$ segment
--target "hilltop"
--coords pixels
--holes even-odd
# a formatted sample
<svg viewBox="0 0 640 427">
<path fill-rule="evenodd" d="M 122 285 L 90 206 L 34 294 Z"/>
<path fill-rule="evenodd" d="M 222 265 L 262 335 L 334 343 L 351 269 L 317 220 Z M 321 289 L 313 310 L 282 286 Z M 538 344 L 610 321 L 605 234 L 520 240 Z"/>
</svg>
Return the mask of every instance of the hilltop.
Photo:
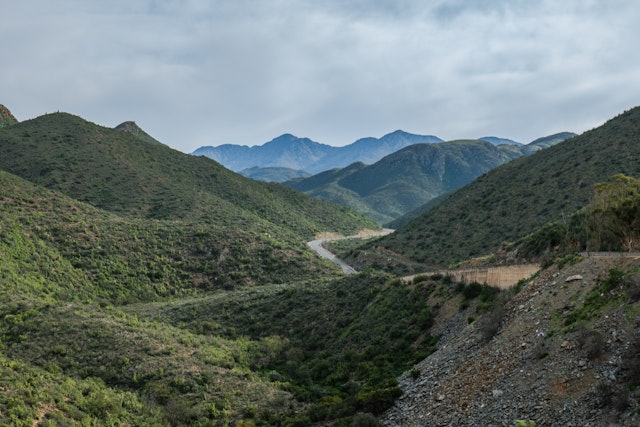
<svg viewBox="0 0 640 427">
<path fill-rule="evenodd" d="M 505 242 L 513 242 L 549 222 L 559 221 L 586 205 L 592 194 L 594 184 L 606 181 L 616 173 L 640 177 L 640 108 L 635 108 L 612 119 L 600 127 L 592 130 L 526 157 L 519 158 L 490 171 L 466 186 L 456 191 L 439 204 L 400 228 L 394 233 L 375 242 L 376 250 L 367 249 L 353 263 L 379 262 L 372 260 L 390 259 L 389 254 L 395 254 L 394 260 L 406 259 L 425 264 L 449 264 L 492 253 Z"/>
<path fill-rule="evenodd" d="M 130 133 L 134 135 L 142 140 L 146 142 L 151 143 L 162 144 L 154 138 L 148 134 L 133 121 L 126 121 L 115 127 L 115 129 Z"/>
<path fill-rule="evenodd" d="M 210 159 L 188 155 L 158 143 L 147 141 L 138 134 L 102 127 L 67 113 L 53 113 L 0 129 L 0 168 L 50 189 L 60 191 L 73 198 L 120 215 L 163 220 L 188 220 L 202 222 L 218 227 L 231 227 L 264 236 L 269 234 L 280 239 L 292 239 L 295 234 L 302 241 L 322 231 L 350 232 L 362 228 L 376 227 L 375 223 L 340 207 L 306 197 L 295 191 L 281 186 L 256 182 L 229 171 Z"/>
</svg>

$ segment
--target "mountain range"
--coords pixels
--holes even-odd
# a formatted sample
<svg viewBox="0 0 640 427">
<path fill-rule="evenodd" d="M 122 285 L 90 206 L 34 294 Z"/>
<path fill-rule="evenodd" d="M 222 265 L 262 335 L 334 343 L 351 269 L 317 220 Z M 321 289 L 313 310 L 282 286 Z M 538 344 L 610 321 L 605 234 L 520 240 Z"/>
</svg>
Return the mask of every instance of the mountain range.
<svg viewBox="0 0 640 427">
<path fill-rule="evenodd" d="M 370 165 L 390 154 L 408 146 L 421 143 L 438 143 L 444 140 L 432 135 L 418 135 L 398 130 L 378 138 L 369 137 L 360 139 L 351 144 L 341 147 L 335 147 L 313 141 L 308 138 L 300 138 L 290 134 L 284 134 L 262 145 L 253 147 L 229 144 L 216 147 L 206 146 L 198 148 L 191 154 L 212 158 L 224 166 L 245 176 L 267 181 L 280 182 L 297 177 L 304 177 L 337 168 L 341 168 L 359 162 Z M 490 142 L 495 145 L 509 145 L 522 146 L 523 144 L 507 139 L 495 137 L 484 137 L 478 139 Z M 537 149 L 536 144 L 530 143 L 525 150 Z"/>
<path fill-rule="evenodd" d="M 346 207 L 314 199 L 286 186 L 247 179 L 209 159 L 180 153 L 155 140 L 130 121 L 112 130 L 67 113 L 55 113 L 18 123 L 8 110 L 0 107 L 5 125 L 0 127 L 0 425 L 271 426 L 305 426 L 542 425 L 639 425 L 640 411 L 640 275 L 637 254 L 592 252 L 640 247 L 640 166 L 640 108 L 627 111 L 600 127 L 554 145 L 555 136 L 539 142 L 552 146 L 493 168 L 466 185 L 434 200 L 429 208 L 385 238 L 365 241 L 339 240 L 331 247 L 363 272 L 345 276 L 340 269 L 314 255 L 304 243 L 320 233 L 349 234 L 379 225 Z M 507 290 L 457 280 L 433 267 L 464 262 L 466 267 L 536 262 L 542 270 Z M 463 141 L 451 144 L 453 151 L 496 150 L 512 155 L 523 147 L 512 144 L 490 148 L 484 141 Z M 353 182 L 363 192 L 373 177 Z M 353 176 L 367 166 L 352 162 Z M 400 277 L 398 273 L 422 273 L 414 278 Z"/>
<path fill-rule="evenodd" d="M 370 165 L 359 162 L 342 169 L 333 169 L 304 179 L 298 178 L 284 183 L 313 197 L 338 203 L 349 207 L 370 217 L 383 224 L 390 222 L 418 208 L 436 197 L 462 187 L 481 175 L 498 166 L 521 156 L 529 154 L 574 135 L 570 133 L 564 133 L 537 140 L 528 145 L 514 144 L 504 144 L 496 145 L 485 140 L 464 140 L 434 143 L 421 143 L 408 146 L 393 153 Z"/>
<path fill-rule="evenodd" d="M 257 167 L 283 167 L 296 170 L 300 170 L 313 174 L 335 168 L 344 167 L 358 161 L 370 164 L 393 152 L 412 144 L 423 142 L 442 142 L 439 138 L 429 135 L 416 135 L 398 130 L 379 138 L 363 138 L 343 147 L 336 147 L 315 142 L 307 138 L 299 138 L 290 134 L 284 134 L 262 145 L 251 147 L 228 144 L 217 147 L 202 147 L 194 151 L 193 155 L 204 156 L 214 159 L 229 169 L 236 171 Z"/>
<path fill-rule="evenodd" d="M 549 222 L 560 221 L 587 205 L 596 183 L 607 181 L 614 173 L 621 173 L 632 176 L 640 176 L 640 108 L 635 108 L 616 117 L 599 127 L 540 151 L 531 156 L 521 157 L 494 169 L 451 194 L 438 204 L 400 228 L 393 234 L 380 239 L 374 244 L 382 251 L 380 256 L 387 259 L 390 252 L 398 254 L 398 259 L 404 258 L 427 264 L 448 264 L 496 252 L 504 242 L 513 242 Z"/>
</svg>

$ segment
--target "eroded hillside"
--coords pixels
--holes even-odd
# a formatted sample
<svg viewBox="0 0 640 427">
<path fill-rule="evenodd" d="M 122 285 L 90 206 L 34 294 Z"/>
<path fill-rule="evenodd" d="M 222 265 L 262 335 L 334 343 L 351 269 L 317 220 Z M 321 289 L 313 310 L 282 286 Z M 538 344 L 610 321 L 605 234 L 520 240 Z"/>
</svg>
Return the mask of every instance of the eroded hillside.
<svg viewBox="0 0 640 427">
<path fill-rule="evenodd" d="M 447 426 L 451 425 L 506 426 L 516 425 L 516 421 L 534 421 L 536 426 L 557 425 L 592 426 L 615 425 L 637 425 L 640 421 L 637 414 L 640 378 L 640 335 L 637 330 L 640 323 L 640 258 L 627 256 L 597 257 L 578 259 L 575 265 L 555 264 L 543 271 L 527 284 L 502 307 L 481 315 L 475 306 L 462 311 L 450 303 L 448 309 L 442 309 L 434 331 L 443 334 L 436 351 L 400 379 L 403 394 L 394 407 L 385 414 L 384 423 L 388 426 Z"/>
</svg>

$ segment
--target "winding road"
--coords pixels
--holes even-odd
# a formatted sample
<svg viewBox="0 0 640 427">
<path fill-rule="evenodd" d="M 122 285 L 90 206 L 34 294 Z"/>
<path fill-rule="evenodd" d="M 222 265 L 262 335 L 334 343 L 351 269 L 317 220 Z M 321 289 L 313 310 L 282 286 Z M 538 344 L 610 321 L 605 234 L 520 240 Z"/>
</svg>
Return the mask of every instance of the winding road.
<svg viewBox="0 0 640 427">
<path fill-rule="evenodd" d="M 342 237 L 324 238 L 311 241 L 306 244 L 320 256 L 336 264 L 341 267 L 345 274 L 353 274 L 358 272 L 356 270 L 337 257 L 323 246 L 327 242 L 331 241 L 357 238 L 362 239 L 386 235 L 391 233 L 395 230 L 389 229 L 383 229 L 379 231 L 364 232 L 357 235 Z"/>
</svg>

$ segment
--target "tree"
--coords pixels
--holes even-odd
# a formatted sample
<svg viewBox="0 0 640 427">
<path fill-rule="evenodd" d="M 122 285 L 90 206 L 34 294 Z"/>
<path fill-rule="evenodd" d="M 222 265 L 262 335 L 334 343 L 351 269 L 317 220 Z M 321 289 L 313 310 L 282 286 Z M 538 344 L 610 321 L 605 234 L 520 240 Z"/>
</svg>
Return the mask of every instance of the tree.
<svg viewBox="0 0 640 427">
<path fill-rule="evenodd" d="M 616 249 L 623 248 L 629 251 L 640 248 L 640 179 L 618 174 L 613 176 L 609 182 L 595 184 L 594 195 L 590 205 L 591 229 L 592 237 L 595 241 L 596 246 L 602 249 Z"/>
</svg>

